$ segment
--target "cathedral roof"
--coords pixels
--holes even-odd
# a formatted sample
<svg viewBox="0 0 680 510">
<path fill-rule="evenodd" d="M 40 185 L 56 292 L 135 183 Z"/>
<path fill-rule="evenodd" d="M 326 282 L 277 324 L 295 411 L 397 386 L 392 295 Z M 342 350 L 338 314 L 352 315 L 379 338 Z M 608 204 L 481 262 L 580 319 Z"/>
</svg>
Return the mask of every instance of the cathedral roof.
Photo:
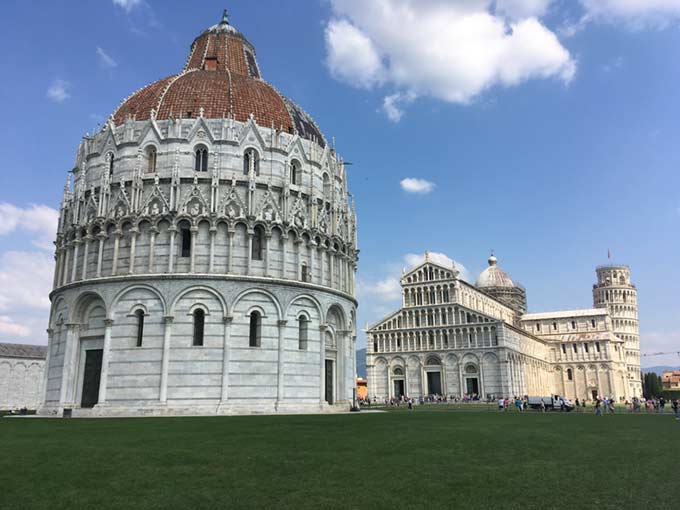
<svg viewBox="0 0 680 510">
<path fill-rule="evenodd" d="M 255 55 L 255 49 L 239 31 L 229 23 L 226 10 L 221 21 L 207 29 L 194 40 L 184 67 L 180 73 L 163 78 L 140 89 L 124 100 L 111 116 L 114 123 L 121 124 L 129 117 L 139 120 L 179 118 L 203 117 L 210 119 L 230 117 L 241 122 L 247 121 L 251 114 L 260 126 L 271 127 L 290 133 L 294 133 L 325 146 L 325 139 L 311 117 L 298 106 L 262 79 Z"/>
<path fill-rule="evenodd" d="M 488 260 L 489 267 L 486 268 L 478 277 L 475 285 L 479 288 L 502 287 L 516 287 L 509 275 L 498 266 L 496 257 L 492 254 Z"/>
<path fill-rule="evenodd" d="M 9 358 L 40 359 L 46 359 L 47 347 L 45 346 L 24 344 L 4 343 L 0 343 L 0 357 Z"/>
</svg>

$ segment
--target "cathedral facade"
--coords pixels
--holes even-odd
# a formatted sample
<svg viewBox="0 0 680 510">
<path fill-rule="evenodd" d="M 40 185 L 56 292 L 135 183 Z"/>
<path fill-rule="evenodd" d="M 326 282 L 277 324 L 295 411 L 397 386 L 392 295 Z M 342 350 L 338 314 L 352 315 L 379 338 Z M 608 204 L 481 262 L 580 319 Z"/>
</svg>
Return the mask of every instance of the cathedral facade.
<svg viewBox="0 0 680 510">
<path fill-rule="evenodd" d="M 431 262 L 426 254 L 426 262 L 402 275 L 402 308 L 367 329 L 367 369 L 370 396 L 377 399 L 444 395 L 462 398 L 467 395 L 483 399 L 515 396 L 560 394 L 569 398 L 590 399 L 604 395 L 620 400 L 642 396 L 637 313 L 637 291 L 630 279 L 630 269 L 626 266 L 604 266 L 597 268 L 597 283 L 593 285 L 594 308 L 540 313 L 527 313 L 526 291 L 498 266 L 495 255 L 489 258 L 489 267 L 482 272 L 474 285 L 462 280 L 454 267 L 445 267 Z"/>
<path fill-rule="evenodd" d="M 179 414 L 327 411 L 349 409 L 355 372 L 355 274 L 357 262 L 356 215 L 349 198 L 344 164 L 308 114 L 262 79 L 253 46 L 230 23 L 226 14 L 221 21 L 195 38 L 182 71 L 141 88 L 120 103 L 103 130 L 82 140 L 64 192 L 56 243 L 56 263 L 41 414 L 61 414 L 65 408 L 82 415 Z"/>
</svg>

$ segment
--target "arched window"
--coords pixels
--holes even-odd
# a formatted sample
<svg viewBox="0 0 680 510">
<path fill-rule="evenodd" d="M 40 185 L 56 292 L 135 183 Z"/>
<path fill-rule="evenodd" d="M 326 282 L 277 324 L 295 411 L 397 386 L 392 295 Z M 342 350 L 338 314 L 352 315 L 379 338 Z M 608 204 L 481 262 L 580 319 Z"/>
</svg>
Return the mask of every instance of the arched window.
<svg viewBox="0 0 680 510">
<path fill-rule="evenodd" d="M 400 367 L 396 367 L 395 369 L 394 367 L 393 374 L 396 376 L 403 376 L 404 374 L 403 369 Z"/>
<path fill-rule="evenodd" d="M 254 231 L 252 241 L 251 256 L 252 260 L 258 260 L 258 261 L 263 259 L 263 252 L 265 240 L 264 237 L 264 229 L 259 225 L 254 228 Z"/>
<path fill-rule="evenodd" d="M 304 261 L 301 265 L 301 281 L 305 282 L 309 281 L 309 273 L 307 264 Z"/>
<path fill-rule="evenodd" d="M 301 185 L 302 183 L 301 167 L 300 163 L 296 160 L 292 160 L 290 164 L 290 180 L 291 184 L 296 185 Z"/>
<path fill-rule="evenodd" d="M 249 330 L 249 347 L 260 347 L 261 343 L 261 313 L 255 310 L 250 313 Z"/>
<path fill-rule="evenodd" d="M 567 369 L 567 377 L 569 381 L 572 381 L 573 379 L 573 374 L 572 369 Z"/>
<path fill-rule="evenodd" d="M 299 350 L 306 350 L 308 342 L 308 322 L 307 318 L 302 314 L 298 319 L 298 334 Z"/>
<path fill-rule="evenodd" d="M 113 176 L 114 166 L 114 158 L 115 160 L 113 153 L 108 153 L 108 166 L 109 176 Z"/>
<path fill-rule="evenodd" d="M 205 313 L 203 309 L 197 308 L 193 313 L 193 346 L 203 346 L 204 340 Z"/>
<path fill-rule="evenodd" d="M 243 171 L 244 175 L 250 175 L 250 171 L 252 170 L 256 176 L 259 176 L 259 156 L 256 150 L 251 148 L 246 150 L 244 154 L 243 163 Z"/>
<path fill-rule="evenodd" d="M 135 311 L 137 323 L 137 341 L 136 343 L 137 347 L 141 347 L 143 342 L 144 319 L 145 315 L 143 310 L 139 309 Z"/>
<path fill-rule="evenodd" d="M 208 171 L 208 149 L 204 146 L 198 146 L 195 150 L 195 171 Z"/>
<path fill-rule="evenodd" d="M 323 173 L 323 188 L 324 198 L 327 200 L 331 200 L 331 194 L 332 194 L 330 177 L 327 173 Z"/>
<path fill-rule="evenodd" d="M 192 235 L 189 223 L 185 222 L 180 225 L 181 245 L 181 257 L 191 257 L 191 235 Z"/>
<path fill-rule="evenodd" d="M 155 147 L 151 146 L 147 150 L 147 173 L 156 173 L 157 155 L 157 151 Z"/>
</svg>

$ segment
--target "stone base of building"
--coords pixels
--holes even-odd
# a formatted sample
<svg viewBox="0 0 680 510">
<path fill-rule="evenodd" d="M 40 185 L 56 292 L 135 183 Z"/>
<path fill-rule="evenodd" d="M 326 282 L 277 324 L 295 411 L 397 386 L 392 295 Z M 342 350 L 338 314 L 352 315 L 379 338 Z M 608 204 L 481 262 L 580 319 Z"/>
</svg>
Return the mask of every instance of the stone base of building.
<svg viewBox="0 0 680 510">
<path fill-rule="evenodd" d="M 52 406 L 44 406 L 38 409 L 37 415 L 48 417 L 63 417 L 65 409 L 70 411 L 70 416 L 75 418 L 136 417 L 209 416 L 297 414 L 324 414 L 349 412 L 351 407 L 351 401 L 343 401 L 332 404 L 315 402 L 307 402 L 303 403 L 266 401 L 257 402 L 247 401 L 227 401 L 214 404 L 206 404 L 146 403 L 134 405 L 99 404 L 91 408 Z"/>
</svg>

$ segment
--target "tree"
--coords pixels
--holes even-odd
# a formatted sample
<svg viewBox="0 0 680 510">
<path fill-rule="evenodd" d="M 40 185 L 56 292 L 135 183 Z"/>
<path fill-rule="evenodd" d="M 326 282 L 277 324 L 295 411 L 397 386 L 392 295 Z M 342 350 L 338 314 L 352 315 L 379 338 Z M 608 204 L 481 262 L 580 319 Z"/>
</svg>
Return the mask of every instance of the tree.
<svg viewBox="0 0 680 510">
<path fill-rule="evenodd" d="M 661 378 L 655 373 L 651 372 L 644 375 L 643 391 L 645 398 L 652 398 L 660 396 L 663 390 L 662 385 Z"/>
</svg>

